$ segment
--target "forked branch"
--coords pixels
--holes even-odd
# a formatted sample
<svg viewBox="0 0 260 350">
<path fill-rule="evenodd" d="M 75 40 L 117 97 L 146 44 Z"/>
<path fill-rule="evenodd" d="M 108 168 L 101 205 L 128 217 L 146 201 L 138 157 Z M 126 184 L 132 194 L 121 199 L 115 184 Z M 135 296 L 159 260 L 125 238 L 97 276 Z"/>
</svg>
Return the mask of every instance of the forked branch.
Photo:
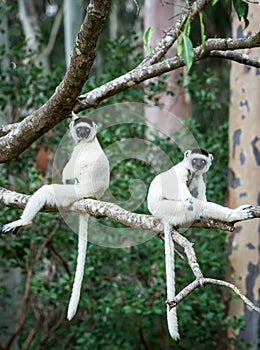
<svg viewBox="0 0 260 350">
<path fill-rule="evenodd" d="M 204 278 L 201 280 L 195 280 L 188 285 L 179 292 L 172 301 L 167 301 L 167 304 L 169 304 L 170 308 L 174 307 L 179 303 L 186 297 L 192 293 L 196 288 L 201 287 L 201 282 L 203 282 L 203 285 L 210 284 L 212 284 L 227 287 L 231 289 L 234 293 L 240 297 L 245 304 L 253 310 L 259 313 L 260 315 L 260 308 L 253 304 L 236 286 L 231 283 L 221 280 L 209 278 Z"/>
</svg>

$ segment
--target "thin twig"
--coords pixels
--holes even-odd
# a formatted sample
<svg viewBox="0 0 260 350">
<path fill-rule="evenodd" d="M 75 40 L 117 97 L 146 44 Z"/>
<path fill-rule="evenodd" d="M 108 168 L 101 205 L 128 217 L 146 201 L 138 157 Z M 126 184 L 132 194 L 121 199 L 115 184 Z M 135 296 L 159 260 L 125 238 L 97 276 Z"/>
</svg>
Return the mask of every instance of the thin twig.
<svg viewBox="0 0 260 350">
<path fill-rule="evenodd" d="M 47 334 L 44 338 L 40 343 L 38 346 L 38 349 L 42 349 L 46 348 L 46 346 L 50 340 L 51 340 L 56 329 L 61 325 L 64 320 L 65 313 L 66 312 L 62 311 L 59 318 L 57 320 L 51 328 Z"/>
<path fill-rule="evenodd" d="M 218 285 L 220 286 L 224 286 L 233 290 L 235 294 L 239 296 L 248 307 L 260 314 L 260 308 L 253 304 L 236 286 L 231 283 L 221 280 L 209 278 L 203 278 L 202 283 L 203 281 L 203 285 L 210 284 Z M 186 297 L 192 293 L 196 288 L 201 287 L 201 281 L 195 280 L 194 281 L 180 291 L 175 297 L 172 301 L 170 301 L 166 302 L 169 303 L 170 307 L 174 307 L 179 303 Z"/>
<path fill-rule="evenodd" d="M 50 250 L 53 254 L 54 255 L 58 258 L 64 267 L 64 268 L 69 276 L 71 276 L 71 272 L 68 265 L 66 260 L 63 258 L 62 254 L 59 253 L 50 242 L 49 244 L 49 248 Z"/>
<path fill-rule="evenodd" d="M 59 217 L 55 226 L 48 236 L 45 238 L 38 250 L 37 254 L 35 258 L 35 260 L 40 260 L 41 255 L 46 246 L 51 242 L 53 238 L 56 234 L 60 227 L 62 220 L 62 219 L 63 218 Z"/>
<path fill-rule="evenodd" d="M 243 54 L 241 53 L 228 50 L 226 51 L 216 50 L 214 50 L 209 53 L 209 57 L 213 57 L 218 58 L 225 59 L 249 66 L 255 67 L 256 68 L 260 68 L 260 62 L 259 57 L 253 57 L 247 54 Z"/>
<path fill-rule="evenodd" d="M 203 279 L 203 275 L 198 264 L 196 256 L 195 251 L 193 248 L 194 244 L 192 243 L 186 238 L 180 234 L 175 230 L 173 230 L 172 235 L 172 239 L 177 243 L 183 248 L 188 259 L 188 263 L 192 270 L 194 275 L 195 276 L 197 281 L 201 281 Z"/>
</svg>

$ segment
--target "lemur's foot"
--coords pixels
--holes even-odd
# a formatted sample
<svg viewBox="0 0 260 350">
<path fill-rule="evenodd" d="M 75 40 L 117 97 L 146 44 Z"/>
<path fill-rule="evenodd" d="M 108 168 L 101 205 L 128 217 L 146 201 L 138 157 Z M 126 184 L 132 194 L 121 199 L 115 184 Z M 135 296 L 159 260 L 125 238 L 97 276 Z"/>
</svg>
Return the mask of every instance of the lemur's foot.
<svg viewBox="0 0 260 350">
<path fill-rule="evenodd" d="M 25 226 L 30 224 L 32 222 L 27 222 L 22 219 L 18 219 L 20 220 L 17 220 L 5 225 L 1 228 L 2 232 L 7 233 L 7 232 L 11 232 L 15 234 L 17 233 L 20 228 L 20 227 Z"/>
</svg>

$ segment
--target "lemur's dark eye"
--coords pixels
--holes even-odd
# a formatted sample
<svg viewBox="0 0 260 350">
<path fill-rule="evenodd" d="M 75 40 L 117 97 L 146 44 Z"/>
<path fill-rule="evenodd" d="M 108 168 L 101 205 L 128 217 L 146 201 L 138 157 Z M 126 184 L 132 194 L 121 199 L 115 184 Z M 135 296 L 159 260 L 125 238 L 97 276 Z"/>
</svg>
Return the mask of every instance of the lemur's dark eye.
<svg viewBox="0 0 260 350">
<path fill-rule="evenodd" d="M 204 166 L 206 163 L 207 162 L 203 159 L 202 158 L 201 162 Z"/>
</svg>

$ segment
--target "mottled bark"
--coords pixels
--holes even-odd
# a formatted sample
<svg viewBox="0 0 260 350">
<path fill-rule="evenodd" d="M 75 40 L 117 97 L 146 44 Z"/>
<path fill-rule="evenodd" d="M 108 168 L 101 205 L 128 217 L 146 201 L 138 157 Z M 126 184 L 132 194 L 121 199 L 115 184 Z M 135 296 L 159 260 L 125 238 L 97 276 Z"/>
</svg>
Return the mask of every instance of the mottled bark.
<svg viewBox="0 0 260 350">
<path fill-rule="evenodd" d="M 179 0 L 172 3 L 166 1 L 154 2 L 147 0 L 144 6 L 144 26 L 145 30 L 150 27 L 154 28 L 149 43 L 150 47 L 155 47 L 162 38 L 165 32 L 169 26 L 176 26 L 176 14 L 178 14 L 181 6 L 185 5 L 184 0 Z M 189 116 L 191 111 L 191 100 L 187 91 L 187 89 L 177 83 L 180 79 L 180 75 L 187 76 L 187 72 L 184 66 L 182 68 L 169 72 L 165 81 L 167 85 L 167 90 L 156 94 L 155 99 L 158 99 L 158 103 L 162 108 L 164 110 L 169 111 L 178 117 L 185 118 Z M 180 125 L 176 118 L 163 118 L 158 112 L 158 108 L 154 106 L 154 99 L 150 100 L 146 100 L 147 105 L 145 109 L 145 117 L 148 121 L 149 125 L 160 125 L 160 132 L 161 132 L 167 135 L 170 131 L 178 129 Z M 168 51 L 165 58 L 175 57 L 177 45 L 173 45 Z M 158 79 L 154 78 L 152 81 L 156 84 Z M 169 95 L 168 90 L 173 93 Z"/>
<path fill-rule="evenodd" d="M 229 194 L 228 203 L 232 208 L 246 203 L 250 203 L 254 205 L 260 204 L 260 127 L 259 118 L 260 102 L 259 98 L 260 84 L 260 73 L 259 68 L 255 68 L 245 65 L 243 66 L 232 62 L 231 69 L 230 83 L 231 89 L 230 122 L 229 179 Z M 230 260 L 232 267 L 230 278 L 254 303 L 259 305 L 260 299 L 259 295 L 260 283 L 260 224 L 259 220 L 251 220 L 251 221 L 240 223 L 229 237 L 229 241 L 231 253 Z M 230 305 L 230 315 L 239 317 L 245 315 L 245 328 L 240 332 L 239 337 L 243 338 L 248 342 L 252 344 L 251 349 L 257 350 L 259 319 L 259 314 L 253 312 L 245 307 L 243 303 L 237 300 L 233 300 Z M 259 22 L 260 10 L 259 6 L 250 6 L 251 11 L 249 16 L 250 24 L 246 31 L 242 30 L 241 23 L 237 21 L 237 17 L 233 16 L 233 36 L 242 40 L 246 35 L 259 28 Z M 252 50 L 248 49 L 241 52 L 242 55 L 249 56 Z M 255 55 L 260 55 L 260 48 L 253 51 Z"/>
</svg>

